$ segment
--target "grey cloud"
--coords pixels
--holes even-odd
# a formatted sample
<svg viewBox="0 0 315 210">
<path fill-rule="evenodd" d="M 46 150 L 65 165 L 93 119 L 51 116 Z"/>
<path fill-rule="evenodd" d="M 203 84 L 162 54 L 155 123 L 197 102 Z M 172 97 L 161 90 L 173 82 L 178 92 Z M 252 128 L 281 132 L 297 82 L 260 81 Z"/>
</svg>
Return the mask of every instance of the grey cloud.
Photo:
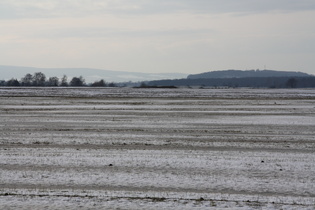
<svg viewBox="0 0 315 210">
<path fill-rule="evenodd" d="M 60 38 L 98 38 L 105 37 L 109 38 L 116 37 L 114 38 L 123 37 L 133 38 L 136 37 L 158 37 L 169 36 L 167 37 L 174 36 L 180 37 L 187 36 L 201 36 L 210 34 L 215 32 L 210 29 L 197 29 L 193 30 L 187 29 L 180 29 L 158 30 L 153 30 L 149 29 L 145 30 L 135 30 L 129 29 L 119 28 L 87 27 L 71 27 L 69 28 L 55 28 L 51 30 L 38 32 L 33 34 L 28 35 L 31 38 L 45 38 L 49 39 Z"/>
<path fill-rule="evenodd" d="M 298 0 L 300 1 L 292 0 L 234 0 L 193 0 L 195 1 L 187 0 L 175 0 L 171 1 L 165 0 L 160 0 L 158 1 L 149 1 L 144 5 L 144 10 L 153 11 L 158 11 L 162 12 L 165 10 L 166 12 L 171 10 L 184 11 L 198 12 L 207 13 L 252 13 L 262 12 L 279 11 L 287 11 L 310 10 L 315 10 L 315 1 L 311 0 Z"/>
<path fill-rule="evenodd" d="M 73 17 L 115 13 L 113 14 L 153 14 L 178 12 L 203 13 L 255 13 L 275 11 L 281 11 L 285 12 L 290 11 L 311 10 L 315 10 L 315 0 L 230 0 L 162 0 L 132 0 L 74 0 L 31 0 L 27 1 L 11 0 L 3 0 L 0 4 L 0 18 L 23 18 L 62 17 L 69 16 Z"/>
<path fill-rule="evenodd" d="M 20 15 L 19 14 L 18 9 L 13 6 L 9 4 L 4 2 L 0 2 L 0 19 L 14 19 L 20 17 L 22 16 Z"/>
</svg>

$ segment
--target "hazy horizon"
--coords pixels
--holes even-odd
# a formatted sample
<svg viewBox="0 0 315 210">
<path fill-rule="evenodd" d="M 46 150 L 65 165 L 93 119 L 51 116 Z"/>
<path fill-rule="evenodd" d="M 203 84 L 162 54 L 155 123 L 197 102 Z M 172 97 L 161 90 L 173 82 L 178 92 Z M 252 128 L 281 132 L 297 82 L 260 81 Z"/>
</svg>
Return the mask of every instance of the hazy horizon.
<svg viewBox="0 0 315 210">
<path fill-rule="evenodd" d="M 206 72 L 215 70 L 236 69 L 246 70 L 255 69 L 273 69 L 283 71 L 299 71 L 315 75 L 315 1 L 303 0 L 298 1 L 292 0 L 259 0 L 255 1 L 247 0 L 227 0 L 223 1 L 215 0 L 199 0 L 195 1 L 181 0 L 142 1 L 138 0 L 131 1 L 123 0 L 116 1 L 108 0 L 58 0 L 52 1 L 44 0 L 21 1 L 17 0 L 2 0 L 0 4 L 0 65 L 17 66 L 27 66 L 41 68 L 90 68 L 117 71 L 152 73 L 166 73 L 171 72 L 189 74 Z"/>
<path fill-rule="evenodd" d="M 116 71 L 108 70 L 104 69 L 82 68 L 42 68 L 22 66 L 12 66 L 0 65 L 0 80 L 8 80 L 14 78 L 19 80 L 27 74 L 33 74 L 37 72 L 42 72 L 48 77 L 56 76 L 62 78 L 64 74 L 70 79 L 73 77 L 83 76 L 88 83 L 94 82 L 103 79 L 109 82 L 129 82 L 127 81 L 135 82 L 148 81 L 166 79 L 181 79 L 186 78 L 190 75 L 195 75 L 207 73 L 212 72 L 222 72 L 231 70 L 240 71 L 255 71 L 259 70 L 262 71 L 266 70 L 270 71 L 287 72 L 300 72 L 302 71 L 290 70 L 282 71 L 267 69 L 250 69 L 248 70 L 236 69 L 216 70 L 212 71 L 191 73 L 189 74 L 172 72 L 164 73 L 144 73 L 138 72 Z"/>
<path fill-rule="evenodd" d="M 83 76 L 87 82 L 93 82 L 102 79 L 106 80 L 108 82 L 126 82 L 130 81 L 134 82 L 150 80 L 167 79 L 178 79 L 183 78 L 189 76 L 186 74 L 168 72 L 170 73 L 144 73 L 138 72 L 116 71 L 108 70 L 104 69 L 82 68 L 42 68 L 22 66 L 12 66 L 0 65 L 0 80 L 8 80 L 14 78 L 19 80 L 27 74 L 33 74 L 37 72 L 43 72 L 47 77 L 51 77 L 56 76 L 60 78 L 64 75 L 68 76 L 68 79 L 71 79 L 73 77 Z"/>
</svg>

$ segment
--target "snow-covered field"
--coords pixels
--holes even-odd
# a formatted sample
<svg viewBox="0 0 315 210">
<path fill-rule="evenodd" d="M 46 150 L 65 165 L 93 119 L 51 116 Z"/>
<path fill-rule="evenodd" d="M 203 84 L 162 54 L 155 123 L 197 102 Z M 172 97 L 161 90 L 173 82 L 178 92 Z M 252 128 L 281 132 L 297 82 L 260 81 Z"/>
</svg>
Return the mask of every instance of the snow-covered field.
<svg viewBox="0 0 315 210">
<path fill-rule="evenodd" d="M 0 88 L 0 209 L 139 209 L 227 209 L 315 209 L 315 89 L 143 89 L 119 88 Z"/>
</svg>

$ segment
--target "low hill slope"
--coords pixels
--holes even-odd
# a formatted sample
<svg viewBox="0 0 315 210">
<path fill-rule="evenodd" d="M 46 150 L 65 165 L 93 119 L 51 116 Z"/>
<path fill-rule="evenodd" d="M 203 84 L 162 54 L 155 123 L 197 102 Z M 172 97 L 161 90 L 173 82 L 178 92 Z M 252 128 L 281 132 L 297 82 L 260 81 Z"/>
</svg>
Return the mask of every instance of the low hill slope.
<svg viewBox="0 0 315 210">
<path fill-rule="evenodd" d="M 300 72 L 283 71 L 269 70 L 245 70 L 247 71 L 241 70 L 223 70 L 221 71 L 214 71 L 197 74 L 192 74 L 187 77 L 187 79 L 202 79 L 223 78 L 241 78 L 256 77 L 254 78 L 261 77 L 304 77 L 313 76 L 306 73 Z"/>
</svg>

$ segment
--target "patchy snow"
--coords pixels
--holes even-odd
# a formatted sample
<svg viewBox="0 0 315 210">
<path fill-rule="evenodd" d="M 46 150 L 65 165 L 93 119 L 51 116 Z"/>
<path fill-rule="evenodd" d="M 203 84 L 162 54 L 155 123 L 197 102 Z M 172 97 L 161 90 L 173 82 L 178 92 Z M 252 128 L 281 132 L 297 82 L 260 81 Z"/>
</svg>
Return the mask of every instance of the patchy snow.
<svg viewBox="0 0 315 210">
<path fill-rule="evenodd" d="M 161 97 L 166 98 L 196 98 L 200 97 L 205 98 L 243 98 L 241 99 L 260 98 L 262 99 L 267 98 L 277 99 L 290 98 L 314 98 L 315 94 L 314 89 L 248 89 L 244 88 L 236 89 L 189 89 L 185 88 L 171 89 L 144 89 L 122 88 L 83 88 L 85 87 L 65 88 L 60 87 L 56 88 L 47 87 L 45 88 L 22 88 L 0 87 L 0 95 L 5 96 L 34 96 L 32 97 L 41 96 L 56 96 L 79 97 L 112 97 L 117 98 L 121 97 L 128 98 L 136 97 L 155 98 Z"/>
<path fill-rule="evenodd" d="M 123 88 L 79 88 L 0 88 L 0 208 L 7 209 L 75 209 L 79 208 L 94 209 L 107 208 L 112 209 L 199 209 L 236 209 L 315 209 L 315 91 L 310 89 L 301 90 L 297 89 L 268 90 L 258 89 L 159 89 L 155 90 Z"/>
</svg>

